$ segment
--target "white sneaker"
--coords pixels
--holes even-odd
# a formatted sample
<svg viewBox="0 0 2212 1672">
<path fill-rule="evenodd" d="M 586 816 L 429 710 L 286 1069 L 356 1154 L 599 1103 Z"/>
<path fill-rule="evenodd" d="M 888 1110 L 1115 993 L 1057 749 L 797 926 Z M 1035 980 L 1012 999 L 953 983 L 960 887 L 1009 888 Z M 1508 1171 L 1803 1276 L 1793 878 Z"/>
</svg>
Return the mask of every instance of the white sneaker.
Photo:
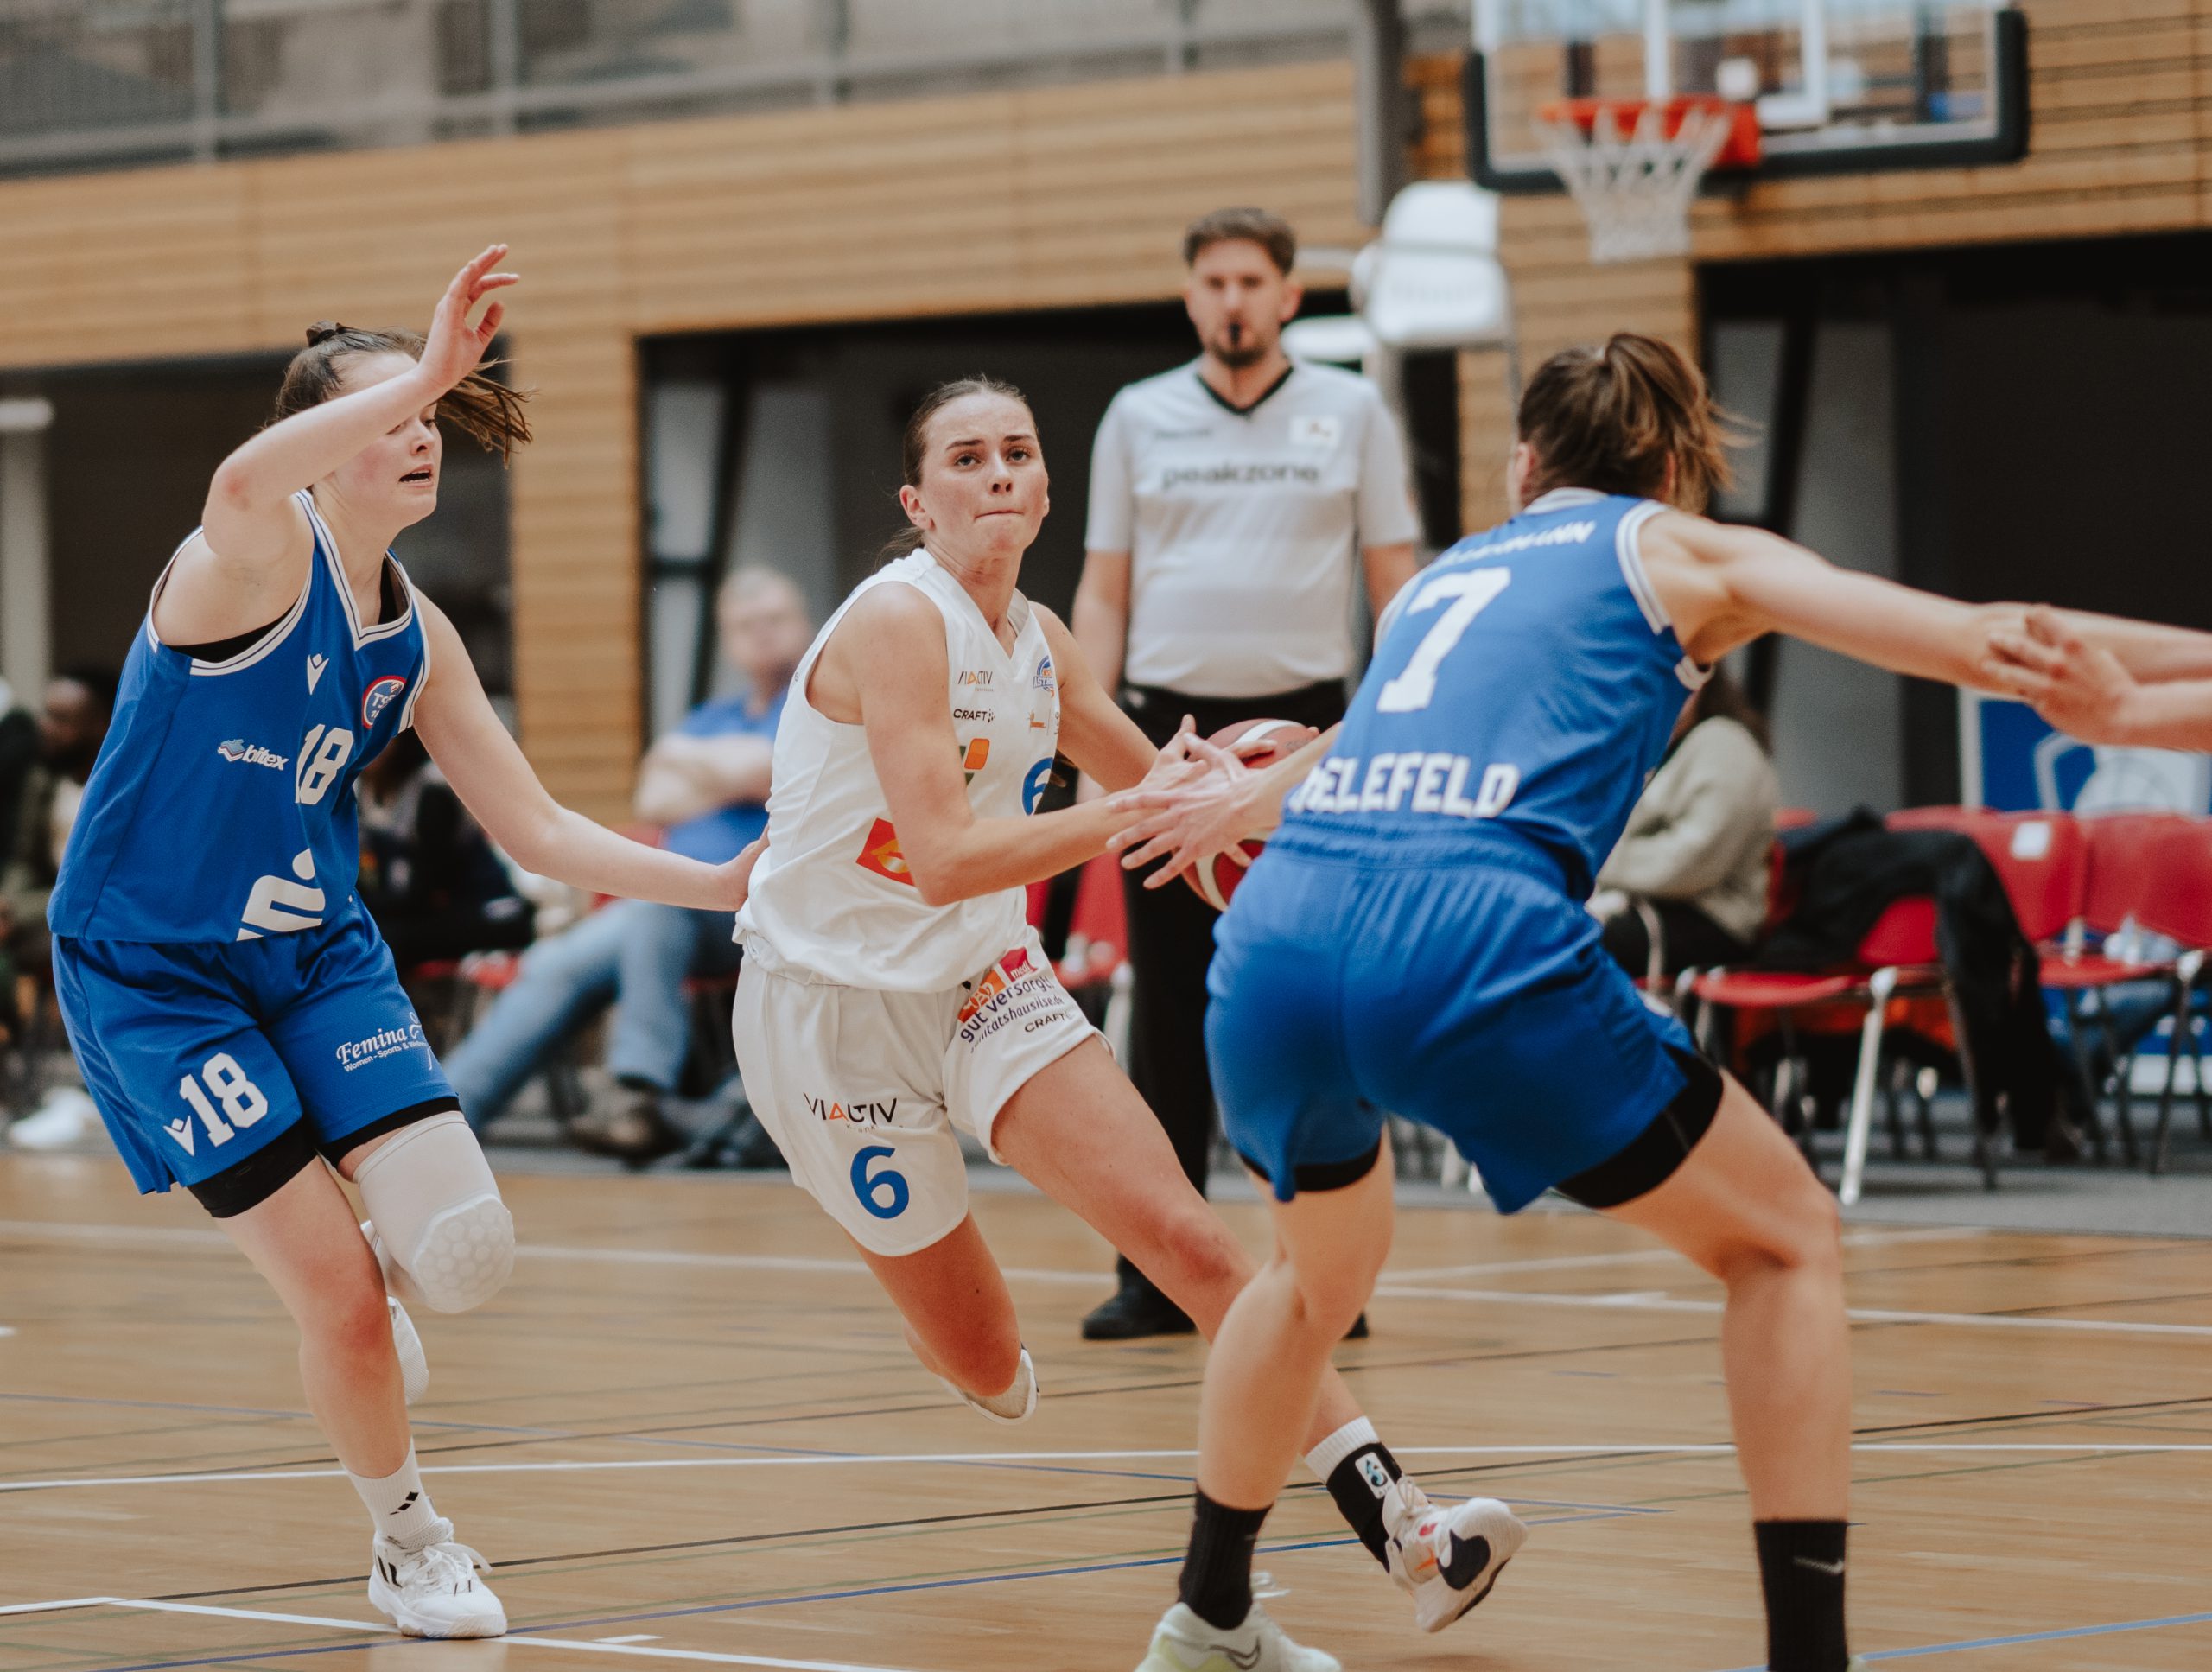
<svg viewBox="0 0 2212 1672">
<path fill-rule="evenodd" d="M 429 1384 L 429 1372 L 425 1353 L 419 1336 L 406 1311 L 396 1298 L 386 1296 L 394 1343 L 403 1375 L 404 1403 L 412 1406 L 424 1395 Z"/>
<path fill-rule="evenodd" d="M 508 1626 L 500 1600 L 476 1578 L 476 1570 L 490 1571 L 490 1563 L 476 1550 L 452 1540 L 452 1523 L 440 1519 L 436 1541 L 410 1553 L 382 1535 L 374 1537 L 368 1598 L 372 1605 L 395 1623 L 404 1635 L 432 1638 L 481 1638 L 504 1636 Z"/>
<path fill-rule="evenodd" d="M 1389 1571 L 1395 1580 L 1414 1598 L 1417 1623 L 1425 1632 L 1438 1632 L 1484 1599 L 1510 1561 L 1526 1541 L 1529 1529 L 1502 1501 L 1478 1497 L 1448 1508 L 1432 1504 L 1417 1484 L 1408 1478 L 1394 1483 L 1383 1503 Z"/>
<path fill-rule="evenodd" d="M 1169 1609 L 1156 1629 L 1147 1655 L 1135 1672 L 1343 1672 L 1340 1663 L 1328 1654 L 1293 1643 L 1255 1601 L 1243 1623 L 1231 1631 L 1213 1627 L 1180 1602 Z"/>
<path fill-rule="evenodd" d="M 58 1150 L 73 1148 L 98 1132 L 101 1124 L 97 1106 L 86 1092 L 70 1085 L 51 1090 L 35 1110 L 6 1128 L 8 1141 L 16 1148 L 33 1150 Z"/>
<path fill-rule="evenodd" d="M 1027 1420 L 1036 1410 L 1039 1395 L 1039 1387 L 1029 1353 L 1025 1346 L 1021 1351 L 1016 1377 L 1011 1386 L 1003 1393 L 986 1400 L 966 1390 L 948 1378 L 938 1377 L 942 1383 L 959 1399 L 995 1422 L 1012 1426 Z"/>
</svg>

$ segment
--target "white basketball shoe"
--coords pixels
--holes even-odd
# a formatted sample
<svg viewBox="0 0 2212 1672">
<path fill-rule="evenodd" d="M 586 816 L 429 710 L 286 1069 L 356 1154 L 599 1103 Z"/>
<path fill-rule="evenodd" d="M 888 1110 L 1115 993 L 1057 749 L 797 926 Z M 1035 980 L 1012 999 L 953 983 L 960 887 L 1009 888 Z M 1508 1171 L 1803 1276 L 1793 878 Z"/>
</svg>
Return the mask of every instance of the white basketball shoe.
<svg viewBox="0 0 2212 1672">
<path fill-rule="evenodd" d="M 395 1623 L 403 1634 L 429 1638 L 480 1638 L 503 1636 L 508 1628 L 500 1600 L 477 1577 L 477 1570 L 490 1571 L 490 1563 L 475 1549 L 454 1541 L 451 1521 L 439 1519 L 435 1541 L 411 1551 L 381 1535 L 374 1537 L 368 1598 L 372 1605 Z"/>
<path fill-rule="evenodd" d="M 1015 1380 L 1005 1392 L 988 1399 L 974 1395 L 948 1378 L 938 1377 L 943 1384 L 959 1399 L 995 1422 L 1010 1425 L 1026 1421 L 1036 1409 L 1039 1390 L 1030 1355 L 1025 1346 L 1021 1351 Z"/>
<path fill-rule="evenodd" d="M 406 1311 L 397 1298 L 386 1296 L 395 1347 L 402 1371 L 405 1404 L 413 1405 L 424 1395 L 429 1383 L 427 1360 L 421 1339 Z"/>
<path fill-rule="evenodd" d="M 1287 1637 L 1255 1601 L 1242 1624 L 1228 1630 L 1214 1627 L 1180 1602 L 1169 1609 L 1156 1629 L 1148 1652 L 1135 1672 L 1342 1672 L 1340 1662 L 1325 1652 L 1298 1644 Z"/>
<path fill-rule="evenodd" d="M 1440 1631 L 1483 1600 L 1528 1535 L 1528 1529 L 1503 1502 L 1478 1497 L 1448 1508 L 1432 1504 L 1414 1481 L 1406 1478 L 1392 1484 L 1383 1502 L 1388 1567 L 1392 1578 L 1414 1598 L 1418 1625 L 1426 1632 Z"/>
</svg>

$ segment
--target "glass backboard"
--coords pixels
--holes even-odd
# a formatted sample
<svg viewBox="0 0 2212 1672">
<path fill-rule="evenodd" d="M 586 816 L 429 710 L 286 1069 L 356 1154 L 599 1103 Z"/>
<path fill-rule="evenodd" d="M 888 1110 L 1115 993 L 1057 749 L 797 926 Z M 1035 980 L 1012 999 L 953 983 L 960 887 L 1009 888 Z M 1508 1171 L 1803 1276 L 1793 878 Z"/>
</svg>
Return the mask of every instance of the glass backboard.
<svg viewBox="0 0 2212 1672">
<path fill-rule="evenodd" d="M 1562 98 L 1630 99 L 1714 93 L 1756 108 L 1764 140 L 1758 175 L 1775 176 L 2017 161 L 2026 151 L 2026 22 L 2018 9 L 1989 0 L 1478 0 L 1465 89 L 1471 173 L 1491 190 L 1559 190 L 1535 119 L 1542 105 Z"/>
</svg>

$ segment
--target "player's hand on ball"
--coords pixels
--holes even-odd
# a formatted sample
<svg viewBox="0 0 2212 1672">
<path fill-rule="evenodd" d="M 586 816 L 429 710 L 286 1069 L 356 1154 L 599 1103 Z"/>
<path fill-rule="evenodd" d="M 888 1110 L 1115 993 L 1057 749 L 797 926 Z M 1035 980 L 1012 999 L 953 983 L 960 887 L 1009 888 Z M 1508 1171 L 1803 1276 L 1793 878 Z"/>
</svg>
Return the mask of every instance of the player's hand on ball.
<svg viewBox="0 0 2212 1672">
<path fill-rule="evenodd" d="M 726 896 L 719 904 L 719 907 L 734 912 L 742 908 L 748 895 L 750 878 L 758 861 L 767 848 L 768 839 L 765 834 L 748 844 L 732 860 L 715 868 Z"/>
<path fill-rule="evenodd" d="M 1185 729 L 1168 746 L 1181 750 L 1181 759 L 1170 774 L 1167 752 L 1142 784 L 1117 799 L 1135 814 L 1130 824 L 1109 840 L 1108 851 L 1121 854 L 1123 868 L 1134 870 L 1165 856 L 1168 861 L 1144 881 L 1147 888 L 1158 888 L 1191 868 L 1231 847 L 1249 832 L 1253 819 L 1244 795 L 1255 774 L 1235 753 Z"/>
<path fill-rule="evenodd" d="M 518 283 L 518 275 L 489 270 L 508 252 L 506 244 L 493 244 L 475 257 L 458 272 L 438 302 L 419 363 L 423 372 L 441 391 L 452 389 L 477 367 L 493 341 L 504 318 L 504 303 L 494 301 L 473 327 L 468 316 L 483 296 Z"/>
</svg>

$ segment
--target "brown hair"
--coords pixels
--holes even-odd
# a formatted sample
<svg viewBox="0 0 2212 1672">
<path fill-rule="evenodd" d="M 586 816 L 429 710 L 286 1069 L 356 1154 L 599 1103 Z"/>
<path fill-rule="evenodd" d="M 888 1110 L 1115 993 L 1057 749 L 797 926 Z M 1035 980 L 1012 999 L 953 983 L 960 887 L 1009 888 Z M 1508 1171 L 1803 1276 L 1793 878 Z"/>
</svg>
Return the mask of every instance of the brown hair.
<svg viewBox="0 0 2212 1672">
<path fill-rule="evenodd" d="M 928 451 L 928 425 L 936 414 L 953 403 L 971 396 L 985 395 L 1006 397 L 1029 408 L 1027 396 L 1014 385 L 983 374 L 975 374 L 939 384 L 922 397 L 907 422 L 902 435 L 901 461 L 902 483 L 918 488 Z M 925 544 L 925 533 L 910 524 L 887 541 L 880 556 L 887 561 L 907 555 Z"/>
<path fill-rule="evenodd" d="M 1613 335 L 1602 348 L 1585 346 L 1561 351 L 1543 362 L 1522 397 L 1517 418 L 1519 437 L 1535 449 L 1535 464 L 1523 491 L 1531 498 L 1552 488 L 1571 486 L 1671 501 L 1681 508 L 1699 512 L 1731 479 L 1725 448 L 1734 437 L 1700 371 L 1670 344 L 1639 334 Z"/>
<path fill-rule="evenodd" d="M 1281 273 L 1288 276 L 1295 264 L 1297 244 L 1295 231 L 1285 219 L 1259 207 L 1242 207 L 1219 209 L 1202 216 L 1187 226 L 1182 249 L 1186 267 L 1192 264 L 1205 249 L 1218 242 L 1245 239 L 1261 245 Z"/>
<path fill-rule="evenodd" d="M 423 334 L 412 331 L 360 329 L 321 321 L 307 329 L 307 344 L 288 364 L 277 397 L 273 421 L 279 422 L 342 395 L 343 362 L 359 356 L 397 353 L 419 359 L 426 341 Z M 532 439 L 524 406 L 531 395 L 495 380 L 486 374 L 502 362 L 488 360 L 472 372 L 437 401 L 439 416 L 505 461 L 515 448 Z"/>
<path fill-rule="evenodd" d="M 1751 702 L 1750 696 L 1723 666 L 1716 664 L 1689 704 L 1683 732 L 1712 719 L 1725 718 L 1735 721 L 1751 734 L 1763 751 L 1771 754 L 1771 741 L 1766 716 Z"/>
</svg>

